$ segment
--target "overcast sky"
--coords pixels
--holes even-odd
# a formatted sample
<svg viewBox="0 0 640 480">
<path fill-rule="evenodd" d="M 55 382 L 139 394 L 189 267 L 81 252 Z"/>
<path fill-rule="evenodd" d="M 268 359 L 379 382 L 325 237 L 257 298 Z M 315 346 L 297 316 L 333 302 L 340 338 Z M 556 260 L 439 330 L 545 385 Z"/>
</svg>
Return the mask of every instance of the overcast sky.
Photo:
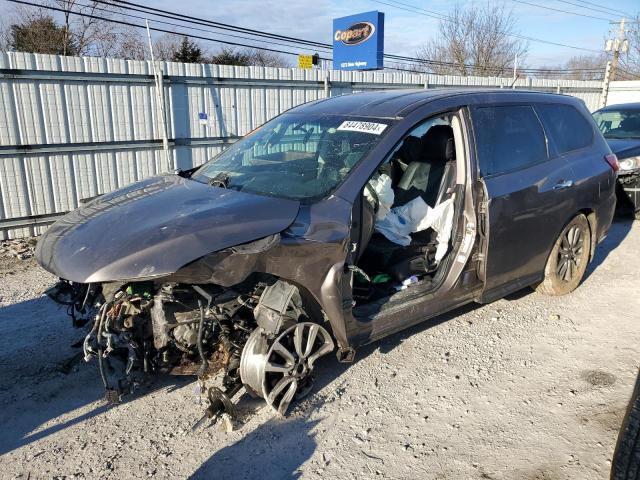
<svg viewBox="0 0 640 480">
<path fill-rule="evenodd" d="M 410 5 L 444 14 L 450 11 L 454 2 L 446 0 L 397 0 L 395 6 L 383 5 L 390 0 L 341 0 L 214 0 L 131 0 L 137 3 L 191 15 L 201 18 L 292 36 L 330 43 L 332 37 L 332 18 L 365 11 L 378 10 L 385 13 L 385 52 L 409 56 L 414 56 L 422 44 L 437 32 L 438 20 L 430 17 L 398 8 L 401 4 Z M 603 40 L 612 26 L 605 20 L 582 17 L 543 9 L 509 0 L 505 0 L 507 7 L 512 8 L 517 20 L 517 28 L 523 35 L 596 50 L 603 48 Z M 588 52 L 553 46 L 531 41 L 529 45 L 528 66 L 550 65 L 560 63 L 569 56 Z M 558 0 L 528 0 L 528 2 L 615 20 L 614 16 L 591 10 L 585 10 Z M 592 3 L 633 13 L 640 11 L 640 0 L 619 0 L 615 2 L 596 2 Z M 0 15 L 12 10 L 14 6 L 5 0 L 0 0 Z M 215 50 L 217 45 L 207 42 L 202 42 L 208 49 Z M 471 3 L 467 0 L 463 0 L 459 3 Z M 576 0 L 571 3 L 585 3 Z M 205 36 L 214 35 L 201 32 Z"/>
</svg>

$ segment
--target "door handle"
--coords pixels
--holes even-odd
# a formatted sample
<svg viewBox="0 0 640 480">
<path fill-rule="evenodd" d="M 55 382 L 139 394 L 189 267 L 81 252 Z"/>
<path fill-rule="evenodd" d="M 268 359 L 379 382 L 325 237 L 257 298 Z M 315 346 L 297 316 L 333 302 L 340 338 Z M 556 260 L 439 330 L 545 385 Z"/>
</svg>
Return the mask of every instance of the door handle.
<svg viewBox="0 0 640 480">
<path fill-rule="evenodd" d="M 572 187 L 574 183 L 572 180 L 567 180 L 565 181 L 561 181 L 554 186 L 553 189 L 556 190 L 560 190 Z"/>
</svg>

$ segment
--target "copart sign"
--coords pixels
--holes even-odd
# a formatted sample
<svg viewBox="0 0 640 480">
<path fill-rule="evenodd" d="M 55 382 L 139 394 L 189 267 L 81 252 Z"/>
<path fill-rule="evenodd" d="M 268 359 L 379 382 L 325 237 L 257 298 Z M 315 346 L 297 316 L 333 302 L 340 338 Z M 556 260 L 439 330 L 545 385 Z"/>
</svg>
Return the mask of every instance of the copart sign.
<svg viewBox="0 0 640 480">
<path fill-rule="evenodd" d="M 383 68 L 384 42 L 384 12 L 372 11 L 333 20 L 333 68 L 343 70 L 370 70 Z"/>
</svg>

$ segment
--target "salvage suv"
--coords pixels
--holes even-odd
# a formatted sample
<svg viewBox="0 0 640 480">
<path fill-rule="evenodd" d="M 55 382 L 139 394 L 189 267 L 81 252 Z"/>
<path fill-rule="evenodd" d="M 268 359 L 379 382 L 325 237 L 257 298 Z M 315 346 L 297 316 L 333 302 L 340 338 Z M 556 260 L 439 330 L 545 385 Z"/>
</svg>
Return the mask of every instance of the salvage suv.
<svg viewBox="0 0 640 480">
<path fill-rule="evenodd" d="M 593 113 L 593 117 L 607 142 L 619 160 L 620 170 L 618 174 L 618 208 L 629 207 L 636 219 L 640 221 L 640 103 L 629 103 L 631 104 L 610 105 Z"/>
<path fill-rule="evenodd" d="M 39 240 L 36 254 L 40 265 L 63 280 L 48 294 L 68 306 L 76 324 L 87 324 L 84 352 L 86 361 L 96 356 L 109 399 L 116 400 L 134 388 L 146 373 L 195 374 L 204 388 L 216 378 L 219 386 L 208 386 L 209 417 L 233 411 L 233 397 L 242 390 L 261 397 L 280 414 L 311 389 L 316 359 L 335 350 L 339 361 L 352 362 L 356 348 L 470 302 L 490 302 L 529 285 L 549 295 L 567 294 L 578 286 L 597 245 L 606 235 L 614 215 L 617 162 L 581 100 L 566 96 L 529 92 L 454 89 L 362 93 L 315 101 L 292 109 L 245 136 L 208 163 L 193 169 L 150 178 L 97 198 L 60 219 Z"/>
</svg>

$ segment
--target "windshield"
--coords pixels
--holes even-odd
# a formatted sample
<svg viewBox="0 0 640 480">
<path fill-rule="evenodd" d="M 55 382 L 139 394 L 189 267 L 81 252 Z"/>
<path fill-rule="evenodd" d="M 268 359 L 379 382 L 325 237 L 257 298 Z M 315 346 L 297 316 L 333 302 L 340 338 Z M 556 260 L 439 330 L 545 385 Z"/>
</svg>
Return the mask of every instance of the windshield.
<svg viewBox="0 0 640 480">
<path fill-rule="evenodd" d="M 260 194 L 296 199 L 308 199 L 325 195 L 334 189 L 348 174 L 357 163 L 377 144 L 390 123 L 389 120 L 365 120 L 337 115 L 322 115 L 284 114 L 270 121 L 249 135 L 241 139 L 219 155 L 198 169 L 193 175 L 193 179 L 218 185 L 222 184 L 228 188 Z"/>
<path fill-rule="evenodd" d="M 600 130 L 603 134 L 605 138 L 619 139 L 630 138 L 640 138 L 640 110 L 629 110 L 622 109 L 618 110 L 608 110 L 595 112 L 593 116 Z"/>
</svg>

